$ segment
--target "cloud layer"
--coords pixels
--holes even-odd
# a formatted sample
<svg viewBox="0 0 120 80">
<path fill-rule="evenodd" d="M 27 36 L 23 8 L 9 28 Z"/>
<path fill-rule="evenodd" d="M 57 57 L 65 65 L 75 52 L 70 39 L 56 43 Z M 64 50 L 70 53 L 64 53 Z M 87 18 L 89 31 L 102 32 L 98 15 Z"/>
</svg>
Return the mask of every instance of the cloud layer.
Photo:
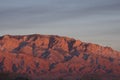
<svg viewBox="0 0 120 80">
<path fill-rule="evenodd" d="M 119 36 L 120 37 L 120 11 L 120 0 L 33 0 L 0 0 L 0 29 L 1 35 L 6 34 L 27 34 L 34 33 L 51 34 L 55 34 L 73 37 L 81 39 L 87 41 L 91 42 L 90 41 L 110 46 L 113 46 L 115 49 L 120 50 L 118 47 L 119 44 L 115 42 L 120 40 Z M 114 38 L 113 40 L 109 40 L 112 38 Z M 109 42 L 110 45 L 106 44 Z M 104 43 L 102 42 L 105 41 Z"/>
</svg>

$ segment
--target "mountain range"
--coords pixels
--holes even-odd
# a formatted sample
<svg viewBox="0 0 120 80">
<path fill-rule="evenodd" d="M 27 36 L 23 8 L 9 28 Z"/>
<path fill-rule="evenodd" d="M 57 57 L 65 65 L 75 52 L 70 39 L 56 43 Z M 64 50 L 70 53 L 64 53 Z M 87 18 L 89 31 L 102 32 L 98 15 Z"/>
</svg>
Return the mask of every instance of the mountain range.
<svg viewBox="0 0 120 80">
<path fill-rule="evenodd" d="M 73 38 L 66 37 L 54 35 L 48 35 L 32 34 L 30 35 L 5 35 L 0 37 L 0 80 L 120 80 L 120 52 L 117 51 L 112 49 L 113 48 L 101 46 L 97 44 L 83 42 L 79 40 L 76 40 Z"/>
</svg>

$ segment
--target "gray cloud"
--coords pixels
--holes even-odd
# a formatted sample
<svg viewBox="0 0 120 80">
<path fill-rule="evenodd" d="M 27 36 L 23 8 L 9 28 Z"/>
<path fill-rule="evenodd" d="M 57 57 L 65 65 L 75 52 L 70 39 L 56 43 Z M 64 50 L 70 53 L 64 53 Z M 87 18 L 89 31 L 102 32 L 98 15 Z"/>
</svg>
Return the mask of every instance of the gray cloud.
<svg viewBox="0 0 120 80">
<path fill-rule="evenodd" d="M 91 15 L 97 14 L 101 13 L 100 14 L 104 13 L 105 10 L 110 11 L 112 11 L 119 10 L 120 6 L 120 3 L 115 3 L 115 0 L 113 4 L 109 2 L 110 3 L 105 3 L 108 5 L 101 4 L 101 6 L 98 2 L 97 4 L 99 4 L 94 6 L 90 4 L 89 4 L 84 1 L 81 0 L 77 0 L 73 1 L 73 0 L 68 1 L 68 0 L 65 1 L 55 0 L 62 3 L 60 4 L 61 3 L 57 3 L 52 5 L 51 4 L 45 5 L 41 5 L 26 7 L 19 8 L 15 8 L 7 10 L 3 11 L 5 10 L 0 11 L 0 18 L 1 16 L 3 20 L 10 19 L 11 17 L 11 19 L 16 17 L 18 20 L 22 18 L 20 17 L 25 17 L 26 19 L 33 18 L 35 19 L 33 20 L 40 22 L 45 22 L 49 20 L 50 22 L 53 21 L 59 20 L 63 19 L 61 20 L 77 17 L 83 17 Z M 83 6 L 81 6 L 81 1 L 84 3 L 82 4 L 87 4 L 89 5 Z M 37 19 L 34 18 L 38 17 Z M 73 4 L 73 6 L 70 5 Z M 99 1 L 101 0 L 96 0 Z M 107 1 L 109 0 L 104 0 Z M 103 2 L 105 1 L 100 1 Z M 66 3 L 63 3 L 64 2 Z M 39 21 L 38 19 L 39 18 Z"/>
<path fill-rule="evenodd" d="M 118 1 L 119 2 L 114 1 L 110 2 L 112 0 L 108 1 L 111 3 L 108 3 L 100 4 L 96 1 L 99 1 L 100 2 L 99 0 L 95 1 L 97 5 L 90 5 L 94 3 L 91 3 L 89 4 L 89 0 L 81 1 L 83 0 L 74 0 L 76 1 L 70 0 L 71 1 L 66 0 L 66 1 L 63 0 L 59 1 L 61 0 L 56 0 L 57 3 L 57 1 L 60 2 L 52 5 L 51 4 L 51 3 L 47 5 L 39 5 L 27 7 L 14 8 L 7 10 L 3 10 L 1 11 L 0 9 L 0 15 L 1 19 L 0 21 L 5 21 L 10 19 L 14 21 L 14 20 L 23 21 L 34 22 L 43 23 L 62 20 L 79 17 L 84 17 L 93 15 L 98 14 L 104 14 L 104 12 L 108 11 L 118 11 L 120 7 L 120 2 Z M 88 4 L 86 5 L 85 6 L 80 3 L 82 2 L 84 4 Z M 107 14 L 111 14 L 108 12 L 107 12 Z M 104 2 L 105 1 L 100 1 L 102 2 L 100 3 Z M 73 4 L 73 6 L 70 5 Z M 107 1 L 109 0 L 104 0 Z M 88 3 L 86 3 L 87 1 Z"/>
</svg>

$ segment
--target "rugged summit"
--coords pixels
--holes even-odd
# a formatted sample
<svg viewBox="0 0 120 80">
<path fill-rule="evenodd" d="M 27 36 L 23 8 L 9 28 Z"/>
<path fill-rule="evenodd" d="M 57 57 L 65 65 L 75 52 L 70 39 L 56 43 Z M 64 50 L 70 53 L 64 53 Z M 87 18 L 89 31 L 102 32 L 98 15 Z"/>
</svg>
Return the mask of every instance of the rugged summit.
<svg viewBox="0 0 120 80">
<path fill-rule="evenodd" d="M 76 40 L 72 38 L 56 36 L 54 35 L 44 35 L 34 34 L 32 35 L 15 36 L 9 35 L 1 36 L 0 39 L 0 80 L 4 80 L 8 77 L 17 80 L 22 80 L 22 76 L 23 77 L 26 77 L 32 80 L 120 80 L 120 52 L 118 52 L 109 47 L 103 47 L 96 44 L 81 42 L 80 40 Z M 24 80 L 29 80 L 27 79 L 23 79 Z"/>
</svg>

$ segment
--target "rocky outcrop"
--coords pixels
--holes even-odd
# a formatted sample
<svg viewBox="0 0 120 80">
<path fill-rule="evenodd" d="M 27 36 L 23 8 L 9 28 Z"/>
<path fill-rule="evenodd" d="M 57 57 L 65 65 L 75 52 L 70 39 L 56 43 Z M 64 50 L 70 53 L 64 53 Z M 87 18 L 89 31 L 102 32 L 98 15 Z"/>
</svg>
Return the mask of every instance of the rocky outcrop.
<svg viewBox="0 0 120 80">
<path fill-rule="evenodd" d="M 72 39 L 74 38 L 63 37 L 52 35 L 43 35 L 35 34 L 31 35 L 15 36 L 7 35 L 0 37 L 0 80 L 6 80 L 1 77 L 1 73 L 7 73 L 7 77 L 9 77 L 9 78 L 14 76 L 14 79 L 18 80 L 19 76 L 20 78 L 26 76 L 30 78 L 28 79 L 35 80 L 84 80 L 118 80 L 120 79 L 119 74 L 120 76 L 120 52 L 116 51 L 109 47 L 106 47 L 100 46 L 96 44 L 81 42 L 83 41 Z"/>
</svg>

